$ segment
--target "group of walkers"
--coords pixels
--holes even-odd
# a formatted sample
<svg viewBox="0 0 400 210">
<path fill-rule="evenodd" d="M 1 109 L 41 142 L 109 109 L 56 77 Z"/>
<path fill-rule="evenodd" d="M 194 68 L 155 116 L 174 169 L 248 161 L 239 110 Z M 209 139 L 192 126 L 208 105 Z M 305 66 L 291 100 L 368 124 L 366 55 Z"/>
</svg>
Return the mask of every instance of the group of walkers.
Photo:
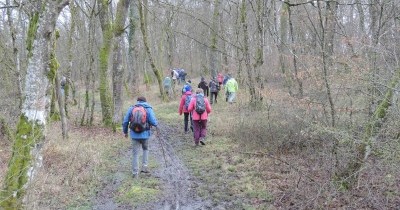
<svg viewBox="0 0 400 210">
<path fill-rule="evenodd" d="M 168 95 L 174 90 L 175 84 L 180 84 L 184 83 L 180 100 L 178 111 L 179 115 L 184 115 L 184 132 L 189 134 L 189 128 L 193 133 L 195 147 L 206 144 L 207 126 L 208 119 L 212 109 L 211 104 L 218 102 L 217 97 L 223 85 L 227 103 L 232 104 L 235 98 L 238 87 L 237 81 L 229 74 L 224 76 L 220 73 L 208 82 L 202 76 L 196 90 L 193 90 L 191 80 L 186 81 L 187 73 L 182 69 L 171 69 L 171 77 L 165 77 L 163 83 L 164 89 Z M 141 173 L 149 173 L 148 166 L 148 158 L 149 154 L 148 145 L 148 140 L 152 134 L 151 127 L 157 127 L 158 123 L 154 112 L 151 105 L 148 104 L 145 97 L 141 96 L 137 98 L 137 103 L 129 108 L 124 117 L 122 125 L 124 134 L 127 139 L 129 133 L 132 143 L 132 149 L 133 153 L 132 170 L 133 177 L 139 178 L 139 153 L 141 147 L 143 151 L 142 160 Z"/>
<path fill-rule="evenodd" d="M 179 105 L 178 113 L 181 115 L 184 114 L 184 132 L 187 133 L 189 132 L 189 122 L 190 124 L 190 128 L 193 133 L 194 138 L 195 146 L 201 145 L 205 145 L 206 134 L 207 132 L 207 127 L 208 115 L 211 111 L 211 104 L 218 102 L 218 94 L 221 90 L 221 86 L 224 86 L 226 101 L 232 104 L 234 99 L 235 99 L 238 88 L 238 84 L 236 80 L 230 74 L 223 76 L 220 72 L 217 77 L 213 77 L 208 83 L 204 77 L 202 77 L 194 94 L 191 85 L 190 79 L 183 87 L 181 99 Z"/>
</svg>

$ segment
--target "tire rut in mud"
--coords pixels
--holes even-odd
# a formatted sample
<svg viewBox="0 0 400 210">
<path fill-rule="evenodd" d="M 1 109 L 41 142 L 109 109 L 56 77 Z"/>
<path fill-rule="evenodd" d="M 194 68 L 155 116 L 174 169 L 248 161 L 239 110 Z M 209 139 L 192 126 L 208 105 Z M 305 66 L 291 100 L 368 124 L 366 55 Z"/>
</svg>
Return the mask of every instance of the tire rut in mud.
<svg viewBox="0 0 400 210">
<path fill-rule="evenodd" d="M 196 188 L 201 184 L 199 180 L 192 176 L 190 172 L 183 162 L 176 153 L 175 148 L 182 146 L 183 142 L 188 141 L 184 137 L 179 135 L 176 127 L 167 125 L 160 121 L 158 128 L 161 134 L 151 136 L 149 144 L 150 149 L 149 158 L 155 159 L 159 166 L 158 168 L 151 172 L 151 176 L 160 180 L 162 192 L 160 196 L 154 201 L 144 204 L 139 205 L 136 209 L 151 209 L 168 210 L 172 209 L 179 210 L 199 210 L 212 209 L 212 201 L 202 199 L 196 192 Z M 126 168 L 126 162 L 128 158 L 130 163 L 132 156 L 130 148 L 120 154 L 121 160 L 111 181 L 106 182 L 102 188 L 92 200 L 93 204 L 93 209 L 100 210 L 112 210 L 133 209 L 132 207 L 123 204 L 117 203 L 115 196 L 118 189 L 128 178 L 132 179 L 130 172 L 132 168 Z"/>
<path fill-rule="evenodd" d="M 160 166 L 156 171 L 152 172 L 152 176 L 159 178 L 163 184 L 163 190 L 161 198 L 155 202 L 140 206 L 138 209 L 162 209 L 166 210 L 173 209 L 185 210 L 202 209 L 211 209 L 211 201 L 204 200 L 196 194 L 196 187 L 201 183 L 192 176 L 183 162 L 176 153 L 175 148 L 182 146 L 181 144 L 187 140 L 178 135 L 179 133 L 176 128 L 161 123 L 158 127 L 161 135 L 153 135 L 150 143 L 151 148 L 150 154 L 156 159 Z"/>
</svg>

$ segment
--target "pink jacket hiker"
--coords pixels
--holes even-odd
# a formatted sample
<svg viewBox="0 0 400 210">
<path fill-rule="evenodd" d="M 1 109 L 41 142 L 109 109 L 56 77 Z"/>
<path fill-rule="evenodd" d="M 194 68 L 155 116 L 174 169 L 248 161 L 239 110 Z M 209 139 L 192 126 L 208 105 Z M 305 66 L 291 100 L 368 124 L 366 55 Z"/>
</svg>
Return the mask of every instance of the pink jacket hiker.
<svg viewBox="0 0 400 210">
<path fill-rule="evenodd" d="M 182 95 L 180 103 L 178 112 L 179 112 L 180 115 L 182 115 L 182 113 L 188 113 L 188 111 L 184 105 L 185 105 L 185 102 L 187 95 L 192 95 L 192 92 L 190 91 L 188 91 L 183 94 L 185 95 Z M 192 97 L 193 99 L 194 94 Z"/>
<path fill-rule="evenodd" d="M 207 120 L 208 118 L 208 114 L 211 113 L 211 106 L 207 98 L 205 97 L 204 96 L 204 101 L 206 106 L 206 110 L 201 116 L 195 111 L 196 103 L 196 97 L 195 94 L 192 98 L 188 107 L 188 111 L 191 112 L 192 112 L 192 119 L 195 120 Z"/>
</svg>

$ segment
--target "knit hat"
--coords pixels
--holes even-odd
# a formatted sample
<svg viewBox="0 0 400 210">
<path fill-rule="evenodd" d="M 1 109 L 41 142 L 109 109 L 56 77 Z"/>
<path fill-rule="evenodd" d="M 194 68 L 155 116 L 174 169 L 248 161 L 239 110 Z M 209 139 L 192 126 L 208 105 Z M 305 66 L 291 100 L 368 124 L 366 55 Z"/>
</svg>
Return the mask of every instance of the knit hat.
<svg viewBox="0 0 400 210">
<path fill-rule="evenodd" d="M 137 98 L 137 102 L 138 101 L 146 102 L 146 98 L 143 96 L 141 96 Z"/>
</svg>

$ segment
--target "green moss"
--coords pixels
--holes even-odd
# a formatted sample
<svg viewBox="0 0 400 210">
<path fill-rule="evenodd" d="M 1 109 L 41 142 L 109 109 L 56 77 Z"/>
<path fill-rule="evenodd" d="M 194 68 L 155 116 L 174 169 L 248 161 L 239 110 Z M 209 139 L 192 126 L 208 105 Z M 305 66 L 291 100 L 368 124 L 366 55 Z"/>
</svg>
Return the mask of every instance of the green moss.
<svg viewBox="0 0 400 210">
<path fill-rule="evenodd" d="M 8 170 L 6 175 L 4 191 L 2 193 L 0 200 L 1 201 L 0 206 L 6 209 L 21 209 L 22 202 L 21 200 L 25 193 L 24 186 L 27 182 L 28 179 L 27 174 L 28 170 L 30 167 L 32 159 L 31 154 L 31 150 L 35 144 L 43 139 L 43 127 L 37 123 L 28 121 L 25 116 L 21 115 L 17 127 L 17 132 L 13 147 L 13 152 L 8 166 Z"/>
<path fill-rule="evenodd" d="M 38 26 L 39 13 L 37 11 L 31 18 L 29 23 L 27 39 L 27 44 L 28 58 L 32 56 L 33 43 L 36 36 L 36 34 Z"/>
<path fill-rule="evenodd" d="M 56 50 L 56 41 L 59 37 L 59 33 L 56 29 L 55 36 L 56 39 L 53 42 L 52 50 L 50 54 L 50 62 L 49 66 L 50 70 L 47 75 L 48 79 L 54 84 L 55 76 L 57 75 L 57 71 L 58 71 L 60 65 L 56 57 L 55 48 Z"/>
<path fill-rule="evenodd" d="M 101 48 L 99 57 L 100 59 L 100 67 L 99 78 L 100 80 L 99 85 L 101 105 L 102 109 L 103 121 L 104 125 L 109 126 L 113 125 L 112 124 L 112 101 L 111 92 L 109 86 L 107 71 L 108 71 L 108 63 L 110 51 L 111 41 L 113 36 L 112 31 L 112 26 L 110 25 L 109 24 L 103 33 L 104 41 L 102 48 Z"/>
<path fill-rule="evenodd" d="M 158 188 L 160 184 L 158 179 L 150 177 L 151 178 L 140 178 L 140 180 L 134 180 L 126 183 L 119 188 L 118 193 L 118 202 L 126 203 L 135 206 L 154 200 L 159 194 L 162 191 Z"/>
</svg>

